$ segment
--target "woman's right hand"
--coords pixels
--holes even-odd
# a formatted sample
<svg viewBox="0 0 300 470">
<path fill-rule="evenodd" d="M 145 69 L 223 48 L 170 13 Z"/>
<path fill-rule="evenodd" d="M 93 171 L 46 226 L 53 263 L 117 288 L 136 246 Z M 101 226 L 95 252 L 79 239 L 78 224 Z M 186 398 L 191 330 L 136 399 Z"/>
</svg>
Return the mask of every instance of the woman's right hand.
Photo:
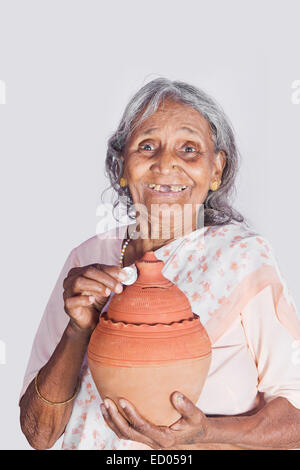
<svg viewBox="0 0 300 470">
<path fill-rule="evenodd" d="M 117 266 L 112 266 L 101 264 L 94 264 L 71 269 L 68 274 L 63 283 L 64 291 L 63 295 L 64 301 L 64 307 L 66 312 L 70 318 L 70 322 L 72 326 L 81 330 L 86 330 L 93 331 L 97 324 L 99 317 L 99 313 L 107 302 L 109 296 L 112 292 L 117 293 L 121 293 L 123 289 L 121 282 L 126 279 L 126 274 L 121 272 L 121 268 Z"/>
</svg>

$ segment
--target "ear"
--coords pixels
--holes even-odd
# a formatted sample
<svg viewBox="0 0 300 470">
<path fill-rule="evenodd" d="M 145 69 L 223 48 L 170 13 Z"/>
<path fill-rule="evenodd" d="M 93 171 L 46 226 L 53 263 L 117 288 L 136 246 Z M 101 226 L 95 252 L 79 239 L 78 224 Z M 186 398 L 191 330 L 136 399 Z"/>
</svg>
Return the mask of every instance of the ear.
<svg viewBox="0 0 300 470">
<path fill-rule="evenodd" d="M 223 171 L 226 164 L 226 155 L 225 151 L 221 150 L 221 151 L 216 154 L 215 154 L 213 166 L 213 177 L 214 177 L 221 180 Z"/>
</svg>

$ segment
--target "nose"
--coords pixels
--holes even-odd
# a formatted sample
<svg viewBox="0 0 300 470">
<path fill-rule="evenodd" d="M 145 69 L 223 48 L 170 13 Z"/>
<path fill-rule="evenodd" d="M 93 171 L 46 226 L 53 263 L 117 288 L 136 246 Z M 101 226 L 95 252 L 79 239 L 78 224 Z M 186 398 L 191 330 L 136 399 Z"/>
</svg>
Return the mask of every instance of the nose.
<svg viewBox="0 0 300 470">
<path fill-rule="evenodd" d="M 177 157 L 173 154 L 171 150 L 167 149 L 162 149 L 157 155 L 150 168 L 150 170 L 154 172 L 155 173 L 164 174 L 168 174 L 173 173 L 177 166 L 178 160 L 177 162 Z"/>
</svg>

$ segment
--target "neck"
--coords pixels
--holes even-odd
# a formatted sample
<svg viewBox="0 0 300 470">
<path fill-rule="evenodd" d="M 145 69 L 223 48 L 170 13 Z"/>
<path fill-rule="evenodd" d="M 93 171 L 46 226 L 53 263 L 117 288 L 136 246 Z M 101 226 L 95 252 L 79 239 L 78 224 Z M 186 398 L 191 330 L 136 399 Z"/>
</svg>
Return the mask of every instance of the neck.
<svg viewBox="0 0 300 470">
<path fill-rule="evenodd" d="M 138 220 L 135 226 L 137 230 L 133 238 L 130 242 L 128 248 L 131 247 L 129 251 L 134 251 L 137 259 L 143 256 L 144 253 L 148 251 L 154 251 L 180 237 L 186 235 L 196 229 L 196 222 L 182 227 L 182 222 L 180 219 L 180 223 L 174 223 L 166 230 L 162 223 L 151 222 Z"/>
</svg>

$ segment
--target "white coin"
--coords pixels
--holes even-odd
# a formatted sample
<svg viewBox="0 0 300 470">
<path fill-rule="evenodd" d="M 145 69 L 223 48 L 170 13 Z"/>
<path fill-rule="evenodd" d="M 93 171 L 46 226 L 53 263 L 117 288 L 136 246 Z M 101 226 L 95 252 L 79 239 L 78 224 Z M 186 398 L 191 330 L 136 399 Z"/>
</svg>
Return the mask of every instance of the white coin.
<svg viewBox="0 0 300 470">
<path fill-rule="evenodd" d="M 122 284 L 126 285 L 130 285 L 134 283 L 137 279 L 137 269 L 134 265 L 134 267 L 125 267 L 120 271 L 126 273 L 127 277 L 128 278 L 124 281 L 122 281 Z"/>
</svg>

